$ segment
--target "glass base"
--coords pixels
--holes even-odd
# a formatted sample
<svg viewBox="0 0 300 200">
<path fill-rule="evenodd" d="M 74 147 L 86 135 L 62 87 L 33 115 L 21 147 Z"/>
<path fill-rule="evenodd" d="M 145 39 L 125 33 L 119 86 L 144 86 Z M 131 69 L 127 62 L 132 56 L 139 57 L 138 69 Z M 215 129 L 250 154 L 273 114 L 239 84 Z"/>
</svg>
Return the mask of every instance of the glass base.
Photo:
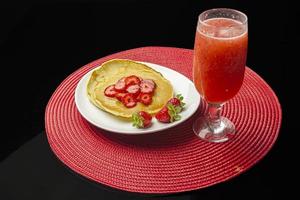
<svg viewBox="0 0 300 200">
<path fill-rule="evenodd" d="M 194 122 L 193 126 L 193 130 L 196 135 L 200 138 L 206 141 L 211 142 L 220 143 L 225 142 L 233 138 L 235 134 L 235 127 L 233 123 L 228 119 L 224 117 L 221 117 L 221 119 L 220 126 L 215 127 L 209 126 L 208 119 L 207 117 L 200 117 Z"/>
</svg>

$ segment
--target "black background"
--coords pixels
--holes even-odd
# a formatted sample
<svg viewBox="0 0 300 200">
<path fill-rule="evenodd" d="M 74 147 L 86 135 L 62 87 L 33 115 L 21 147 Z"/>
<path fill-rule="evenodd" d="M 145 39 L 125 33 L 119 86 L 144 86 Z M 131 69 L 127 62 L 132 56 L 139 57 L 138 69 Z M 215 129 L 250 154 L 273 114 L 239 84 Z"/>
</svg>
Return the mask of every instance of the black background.
<svg viewBox="0 0 300 200">
<path fill-rule="evenodd" d="M 198 14 L 207 9 L 215 7 L 228 7 L 237 9 L 247 14 L 249 21 L 249 41 L 247 65 L 255 71 L 266 80 L 276 93 L 282 105 L 283 121 L 279 138 L 272 150 L 260 163 L 243 175 L 224 184 L 207 189 L 203 191 L 174 196 L 173 198 L 188 198 L 213 197 L 217 199 L 229 198 L 234 194 L 249 193 L 239 197 L 274 197 L 291 194 L 293 190 L 290 182 L 297 174 L 293 171 L 295 167 L 292 155 L 296 151 L 296 147 L 293 143 L 297 133 L 292 111 L 295 104 L 292 100 L 292 94 L 294 82 L 292 76 L 296 74 L 297 65 L 294 60 L 299 55 L 297 50 L 300 36 L 298 25 L 299 13 L 288 1 L 259 2 L 255 1 L 166 1 L 137 1 L 133 0 L 121 1 L 114 0 L 108 1 L 76 1 L 61 1 L 31 2 L 33 1 L 0 3 L 0 31 L 1 101 L 2 109 L 0 149 L 0 161 L 5 162 L 10 159 L 10 154 L 44 130 L 44 113 L 47 102 L 58 85 L 72 72 L 82 66 L 96 59 L 119 51 L 146 46 L 167 46 L 193 49 L 193 44 Z M 120 193 L 113 198 L 121 198 L 124 193 Z M 26 151 L 25 146 L 17 151 Z M 25 159 L 20 156 L 14 159 Z M 228 188 L 234 191 L 227 192 Z M 218 192 L 217 196 L 214 191 Z"/>
</svg>

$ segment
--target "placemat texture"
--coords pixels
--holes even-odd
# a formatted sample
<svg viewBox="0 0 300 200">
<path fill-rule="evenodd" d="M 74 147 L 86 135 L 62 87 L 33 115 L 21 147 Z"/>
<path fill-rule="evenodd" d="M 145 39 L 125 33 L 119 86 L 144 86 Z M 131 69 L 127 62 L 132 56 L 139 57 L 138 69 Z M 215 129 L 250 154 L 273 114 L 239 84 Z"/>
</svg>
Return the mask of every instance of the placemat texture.
<svg viewBox="0 0 300 200">
<path fill-rule="evenodd" d="M 74 171 L 89 179 L 111 187 L 132 192 L 149 193 L 173 193 L 198 189 L 222 182 L 240 174 L 251 167 L 265 156 L 275 142 L 279 132 L 281 121 L 281 110 L 279 102 L 275 94 L 265 81 L 247 67 L 243 86 L 238 95 L 227 103 L 224 107 L 223 114 L 235 123 L 237 134 L 234 140 L 220 144 L 209 143 L 202 141 L 195 136 L 192 130 L 192 125 L 195 119 L 206 111 L 206 105 L 202 103 L 198 112 L 185 122 L 176 127 L 164 131 L 151 134 L 134 136 L 111 133 L 97 128 L 88 123 L 79 113 L 74 103 L 74 90 L 82 76 L 105 61 L 115 58 L 123 58 L 154 63 L 168 67 L 181 73 L 191 79 L 193 50 L 165 47 L 144 47 L 117 53 L 100 59 L 83 66 L 65 79 L 56 90 L 48 103 L 45 114 L 45 126 L 49 143 L 56 156 L 67 166 Z"/>
</svg>

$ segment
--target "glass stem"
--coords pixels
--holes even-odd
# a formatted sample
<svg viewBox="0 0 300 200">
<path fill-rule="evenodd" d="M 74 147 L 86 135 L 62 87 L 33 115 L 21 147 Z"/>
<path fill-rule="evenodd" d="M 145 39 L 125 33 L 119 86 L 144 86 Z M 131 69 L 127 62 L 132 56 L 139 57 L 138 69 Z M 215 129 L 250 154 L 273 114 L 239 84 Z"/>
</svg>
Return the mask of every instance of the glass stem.
<svg viewBox="0 0 300 200">
<path fill-rule="evenodd" d="M 221 122 L 221 111 L 223 104 L 214 104 L 208 103 L 208 112 L 209 124 L 208 124 L 210 128 L 214 133 L 215 131 L 213 130 L 215 130 L 219 128 L 220 128 Z"/>
</svg>

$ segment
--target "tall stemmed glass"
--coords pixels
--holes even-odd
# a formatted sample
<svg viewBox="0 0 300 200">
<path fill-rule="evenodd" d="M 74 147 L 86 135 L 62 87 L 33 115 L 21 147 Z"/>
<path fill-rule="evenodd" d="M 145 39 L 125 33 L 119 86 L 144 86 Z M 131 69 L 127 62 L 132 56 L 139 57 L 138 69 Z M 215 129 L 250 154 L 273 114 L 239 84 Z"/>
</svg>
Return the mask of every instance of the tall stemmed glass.
<svg viewBox="0 0 300 200">
<path fill-rule="evenodd" d="M 235 125 L 228 119 L 221 116 L 221 110 L 223 105 L 237 94 L 243 82 L 247 54 L 248 36 L 247 16 L 241 12 L 236 10 L 224 8 L 218 8 L 205 11 L 199 15 L 195 39 L 193 67 L 193 80 L 197 89 L 204 99 L 208 104 L 208 115 L 200 118 L 194 122 L 193 129 L 196 135 L 202 139 L 211 142 L 224 142 L 232 138 L 235 134 Z"/>
</svg>

